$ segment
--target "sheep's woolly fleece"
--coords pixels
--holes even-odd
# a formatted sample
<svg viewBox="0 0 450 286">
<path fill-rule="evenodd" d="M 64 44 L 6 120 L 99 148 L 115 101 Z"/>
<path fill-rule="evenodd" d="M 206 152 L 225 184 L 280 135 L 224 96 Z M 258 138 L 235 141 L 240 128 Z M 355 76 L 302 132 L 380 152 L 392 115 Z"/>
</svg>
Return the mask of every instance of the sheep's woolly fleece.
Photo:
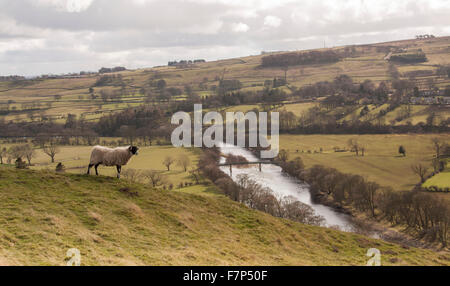
<svg viewBox="0 0 450 286">
<path fill-rule="evenodd" d="M 95 146 L 92 150 L 90 161 L 90 164 L 93 165 L 102 164 L 106 166 L 123 166 L 127 164 L 133 154 L 129 151 L 129 147 L 118 147 L 114 149 L 102 146 Z"/>
</svg>

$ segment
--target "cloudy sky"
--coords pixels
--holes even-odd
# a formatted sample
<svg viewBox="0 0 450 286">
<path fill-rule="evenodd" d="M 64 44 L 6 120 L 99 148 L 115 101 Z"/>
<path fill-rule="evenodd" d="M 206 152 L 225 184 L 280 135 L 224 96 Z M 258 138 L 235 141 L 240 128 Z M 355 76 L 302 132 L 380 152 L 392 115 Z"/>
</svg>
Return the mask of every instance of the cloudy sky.
<svg viewBox="0 0 450 286">
<path fill-rule="evenodd" d="M 125 66 L 129 68 L 139 68 L 165 64 L 170 60 L 202 58 L 212 60 L 258 54 L 262 51 L 307 49 L 328 46 L 386 41 L 411 38 L 418 34 L 429 33 L 439 36 L 450 36 L 450 0 L 0 0 L 0 75 L 36 75 L 40 74 L 78 72 L 82 70 L 96 71 L 103 66 Z"/>
</svg>

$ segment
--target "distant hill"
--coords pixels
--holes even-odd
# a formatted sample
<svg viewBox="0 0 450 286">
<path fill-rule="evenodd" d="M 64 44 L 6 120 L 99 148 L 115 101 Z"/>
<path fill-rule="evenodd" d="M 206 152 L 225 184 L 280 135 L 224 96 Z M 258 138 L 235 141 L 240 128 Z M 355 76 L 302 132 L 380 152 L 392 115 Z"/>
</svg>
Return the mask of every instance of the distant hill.
<svg viewBox="0 0 450 286">
<path fill-rule="evenodd" d="M 54 79 L 49 78 L 21 81 L 0 81 L 0 118 L 17 121 L 39 120 L 43 117 L 63 123 L 68 112 L 89 120 L 96 120 L 103 115 L 162 99 L 158 96 L 160 88 L 166 88 L 167 94 L 163 99 L 180 100 L 190 93 L 194 93 L 202 97 L 213 95 L 223 80 L 240 80 L 239 91 L 249 91 L 262 90 L 267 82 L 277 78 L 282 80 L 286 77 L 288 85 L 279 88 L 288 93 L 293 90 L 322 81 L 332 81 L 339 75 L 349 75 L 355 84 L 370 80 L 375 83 L 392 80 L 392 63 L 399 79 L 408 79 L 413 77 L 421 88 L 427 88 L 432 85 L 443 90 L 450 84 L 449 77 L 439 72 L 440 67 L 450 64 L 450 37 L 408 40 L 384 43 L 357 45 L 305 51 L 276 52 L 268 54 L 208 62 L 199 61 L 184 65 L 174 65 L 144 69 L 120 71 L 110 74 L 88 74 L 81 76 Z M 410 54 L 426 57 L 426 61 L 414 61 L 408 63 L 389 61 Z M 264 59 L 276 59 L 270 62 L 264 67 Z M 410 121 L 416 122 L 418 118 L 412 117 Z M 99 79 L 104 85 L 98 85 Z"/>
</svg>

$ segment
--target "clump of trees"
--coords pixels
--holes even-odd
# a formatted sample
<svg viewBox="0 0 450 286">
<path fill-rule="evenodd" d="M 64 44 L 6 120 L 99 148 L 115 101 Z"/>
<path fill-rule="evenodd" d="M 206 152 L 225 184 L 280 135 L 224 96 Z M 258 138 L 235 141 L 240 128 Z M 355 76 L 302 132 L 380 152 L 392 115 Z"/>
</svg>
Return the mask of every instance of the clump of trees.
<svg viewBox="0 0 450 286">
<path fill-rule="evenodd" d="M 390 61 L 393 62 L 403 63 L 407 64 L 412 63 L 418 63 L 427 62 L 428 60 L 425 53 L 421 52 L 423 53 L 415 53 L 399 54 L 393 55 L 390 57 Z"/>
<path fill-rule="evenodd" d="M 167 179 L 166 176 L 159 171 L 153 170 L 147 170 L 143 172 L 143 177 L 146 178 L 151 185 L 153 187 L 157 187 L 165 183 Z"/>
<path fill-rule="evenodd" d="M 118 75 L 106 75 L 100 76 L 97 80 L 94 85 L 94 87 L 109 86 L 107 85 L 119 86 L 123 85 L 123 79 L 121 75 L 120 74 Z"/>
<path fill-rule="evenodd" d="M 349 139 L 347 143 L 349 148 L 350 148 L 351 152 L 355 152 L 356 156 L 362 155 L 360 156 L 364 157 L 365 156 L 366 148 L 364 145 L 360 143 L 357 139 L 352 138 L 350 139 Z"/>
<path fill-rule="evenodd" d="M 440 241 L 445 248 L 448 245 L 450 220 L 450 208 L 446 202 L 430 194 L 415 191 L 403 192 L 395 192 L 391 190 L 386 190 L 378 195 L 377 206 L 380 212 L 392 225 L 405 225 L 416 232 L 420 237 L 428 239 L 430 241 Z"/>
<path fill-rule="evenodd" d="M 22 159 L 26 159 L 28 163 L 28 165 L 31 165 L 31 161 L 33 157 L 35 157 L 36 152 L 32 145 L 28 144 L 24 144 L 20 145 L 15 145 L 6 150 L 5 146 L 0 152 L 0 163 L 3 164 L 3 160 L 5 157 L 9 157 L 8 161 L 11 161 L 12 159 L 16 159 L 16 163 L 18 159 L 20 159 L 20 163 L 22 163 Z M 27 164 L 25 162 L 25 161 L 23 163 Z"/>
<path fill-rule="evenodd" d="M 251 179 L 246 175 L 239 175 L 238 178 L 237 183 L 233 182 L 230 178 L 226 177 L 216 180 L 216 184 L 223 190 L 225 194 L 234 200 L 244 204 L 250 208 L 265 212 L 277 217 L 285 218 L 305 224 L 316 225 L 323 225 L 324 221 L 324 218 L 315 214 L 314 210 L 309 206 L 299 201 L 293 197 L 287 196 L 289 197 L 278 198 L 274 196 L 272 191 L 268 188 L 263 187 L 255 181 Z"/>
<path fill-rule="evenodd" d="M 218 92 L 219 95 L 223 95 L 227 92 L 238 90 L 242 88 L 242 84 L 239 80 L 233 79 L 229 80 L 220 80 L 217 92 Z"/>
<path fill-rule="evenodd" d="M 323 217 L 316 215 L 312 208 L 298 201 L 291 197 L 278 198 L 274 196 L 271 190 L 260 185 L 255 181 L 245 175 L 240 175 L 237 182 L 235 182 L 217 167 L 217 163 L 220 158 L 220 153 L 216 148 L 204 150 L 204 151 L 199 161 L 199 165 L 204 175 L 212 181 L 230 198 L 235 201 L 242 203 L 251 208 L 268 213 L 276 217 L 280 217 L 307 224 L 316 225 L 322 225 L 324 221 Z"/>
<path fill-rule="evenodd" d="M 329 50 L 325 51 L 321 51 L 299 52 L 295 52 L 278 54 L 266 56 L 262 58 L 262 67 L 283 67 L 299 65 L 332 63 L 337 62 L 342 59 L 336 52 Z"/>
<path fill-rule="evenodd" d="M 352 207 L 358 211 L 367 213 L 372 217 L 386 218 L 392 225 L 405 225 L 416 233 L 420 238 L 424 238 L 430 241 L 438 241 L 447 247 L 449 237 L 448 232 L 450 224 L 450 207 L 443 201 L 430 194 L 415 190 L 411 191 L 395 192 L 390 188 L 383 187 L 358 175 L 344 174 L 335 169 L 317 165 L 305 170 L 299 158 L 281 164 L 284 171 L 290 175 L 305 181 L 309 184 L 312 197 L 315 201 L 338 208 Z"/>
<path fill-rule="evenodd" d="M 138 182 L 142 177 L 142 171 L 140 170 L 129 168 L 127 168 L 121 172 L 121 175 L 126 179 L 133 182 Z"/>
<path fill-rule="evenodd" d="M 100 74 L 107 73 L 111 73 L 115 72 L 126 71 L 126 69 L 127 68 L 123 67 L 117 66 L 119 67 L 109 68 L 102 67 L 99 71 Z"/>
</svg>

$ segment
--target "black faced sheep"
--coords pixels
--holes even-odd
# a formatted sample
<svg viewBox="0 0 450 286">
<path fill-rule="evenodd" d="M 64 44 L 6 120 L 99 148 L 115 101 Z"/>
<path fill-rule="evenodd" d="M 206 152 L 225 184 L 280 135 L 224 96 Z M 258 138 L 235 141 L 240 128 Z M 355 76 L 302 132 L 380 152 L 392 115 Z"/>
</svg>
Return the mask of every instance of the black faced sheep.
<svg viewBox="0 0 450 286">
<path fill-rule="evenodd" d="M 97 177 L 98 175 L 98 166 L 101 164 L 107 166 L 116 166 L 118 171 L 117 177 L 120 179 L 121 167 L 127 164 L 130 159 L 133 155 L 138 155 L 139 148 L 135 146 L 123 147 L 118 147 L 114 149 L 102 146 L 95 146 L 91 153 L 90 162 L 87 173 L 89 176 L 90 170 L 94 165 Z"/>
</svg>

